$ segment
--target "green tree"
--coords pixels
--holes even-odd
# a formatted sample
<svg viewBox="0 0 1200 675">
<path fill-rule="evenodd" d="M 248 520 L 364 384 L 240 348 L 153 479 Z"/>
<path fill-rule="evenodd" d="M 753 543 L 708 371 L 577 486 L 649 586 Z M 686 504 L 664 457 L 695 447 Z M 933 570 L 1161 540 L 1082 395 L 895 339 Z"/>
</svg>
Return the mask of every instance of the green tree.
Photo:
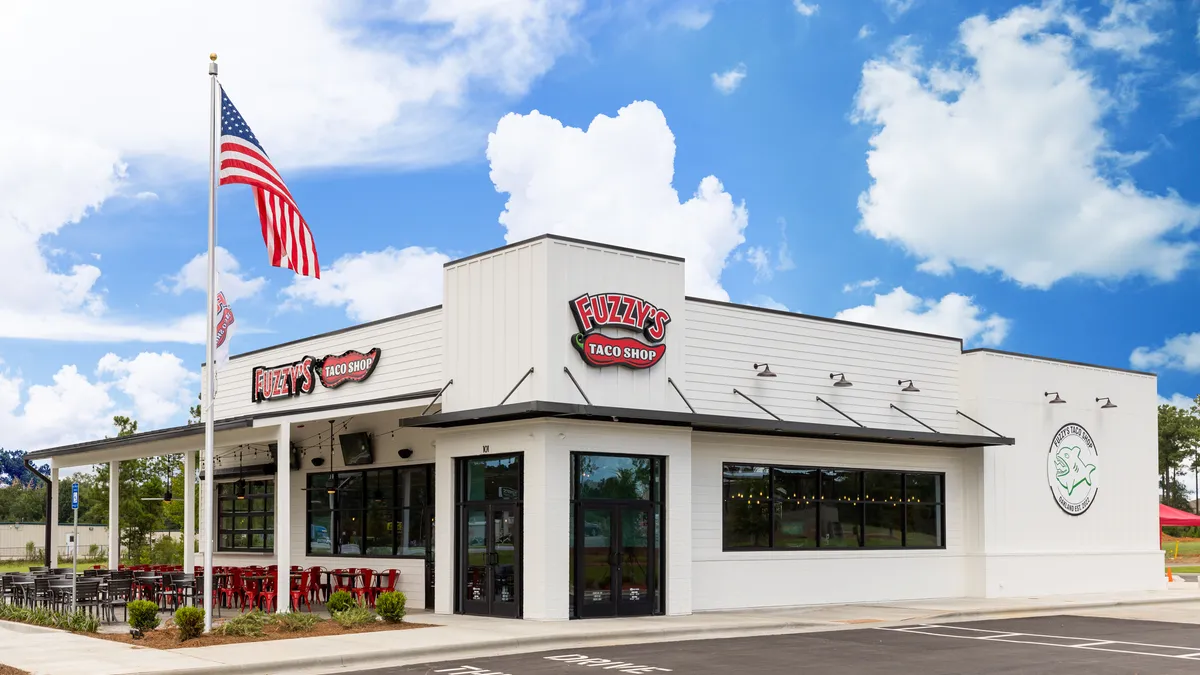
<svg viewBox="0 0 1200 675">
<path fill-rule="evenodd" d="M 1200 396 L 1196 396 L 1191 407 L 1186 409 L 1166 404 L 1159 406 L 1158 419 L 1158 450 L 1161 498 L 1163 503 L 1179 508 L 1188 509 L 1187 489 L 1182 480 L 1188 469 L 1200 462 Z"/>
</svg>

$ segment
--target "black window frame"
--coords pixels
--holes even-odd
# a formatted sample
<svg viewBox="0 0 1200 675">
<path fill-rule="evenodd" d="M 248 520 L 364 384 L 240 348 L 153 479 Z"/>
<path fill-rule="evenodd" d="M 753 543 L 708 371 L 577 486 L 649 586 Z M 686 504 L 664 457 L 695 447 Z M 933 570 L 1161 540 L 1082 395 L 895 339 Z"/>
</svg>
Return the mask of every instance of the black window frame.
<svg viewBox="0 0 1200 675">
<path fill-rule="evenodd" d="M 392 530 L 392 554 L 368 553 L 366 544 L 367 513 L 381 511 L 389 513 L 390 522 L 396 522 L 405 510 L 420 514 L 419 518 L 432 522 L 435 505 L 435 462 L 398 466 L 361 469 L 344 469 L 333 472 L 334 480 L 340 482 L 351 474 L 357 474 L 360 487 L 361 503 L 357 505 L 342 504 L 340 493 L 336 494 L 334 508 L 314 508 L 312 499 L 305 499 L 305 555 L 321 557 L 348 558 L 426 559 L 433 546 L 432 526 L 425 524 L 425 544 L 423 552 L 406 554 L 395 553 L 405 547 L 397 540 L 401 533 Z M 338 550 L 336 534 L 341 528 L 343 514 L 357 517 L 362 524 L 360 536 L 360 553 L 343 553 Z M 424 491 L 425 503 L 403 506 L 402 475 L 407 472 L 413 473 L 422 472 L 425 479 Z M 313 516 L 315 512 L 326 518 L 331 512 L 334 516 L 333 529 L 330 533 L 330 551 L 312 551 Z M 368 473 L 377 476 L 389 474 L 392 484 L 390 507 L 374 504 L 368 489 Z M 307 474 L 306 487 L 310 490 L 322 491 L 331 472 L 313 472 Z M 321 485 L 314 484 L 319 478 Z"/>
<path fill-rule="evenodd" d="M 782 551 L 786 552 L 942 550 L 946 550 L 946 480 L 944 472 L 930 471 L 778 464 L 740 461 L 726 461 L 721 464 L 721 542 L 723 552 Z M 810 501 L 816 508 L 816 523 L 821 523 L 821 510 L 824 505 L 840 503 L 835 499 L 824 499 L 824 472 L 853 472 L 857 474 L 857 498 L 851 504 L 858 507 L 858 546 L 821 546 L 821 537 L 817 536 L 813 547 L 788 548 L 775 546 L 777 505 L 797 500 L 780 497 L 775 490 L 776 470 L 806 470 L 816 472 L 818 493 Z M 727 545 L 725 515 L 730 501 L 726 493 L 726 476 L 731 467 L 744 467 L 767 470 L 767 494 L 760 500 L 766 503 L 766 532 L 768 546 L 732 546 Z M 901 493 L 899 506 L 904 508 L 899 520 L 901 527 L 901 544 L 897 546 L 866 546 L 867 505 L 894 505 L 895 501 L 866 499 L 866 473 L 890 473 L 899 475 Z M 932 507 L 937 508 L 939 543 L 933 546 L 908 545 L 908 509 Z M 908 503 L 908 476 L 932 476 L 937 479 L 936 490 L 938 498 L 935 502 Z M 756 499 L 752 495 L 747 501 Z"/>
<path fill-rule="evenodd" d="M 261 479 L 245 479 L 246 493 L 243 499 L 238 499 L 236 493 L 237 488 L 233 487 L 232 494 L 228 495 L 222 494 L 222 488 L 228 486 L 236 486 L 236 482 L 229 481 L 216 483 L 217 552 L 242 553 L 274 553 L 275 517 L 275 494 L 276 482 L 274 477 Z M 264 499 L 265 510 L 250 512 L 249 507 L 256 499 Z M 250 487 L 264 484 L 269 488 L 262 493 L 250 493 Z M 263 528 L 254 528 L 249 525 L 255 517 L 263 517 Z M 247 536 L 247 546 L 239 546 L 235 544 L 237 536 L 243 534 Z M 263 547 L 251 546 L 254 535 L 262 535 Z M 247 528 L 238 528 L 236 525 L 238 517 L 247 517 Z M 247 511 L 236 509 L 238 503 L 246 504 Z M 224 519 L 228 517 L 231 521 L 231 527 L 224 527 Z M 223 543 L 227 534 L 230 544 Z M 229 510 L 224 509 L 228 504 Z"/>
</svg>

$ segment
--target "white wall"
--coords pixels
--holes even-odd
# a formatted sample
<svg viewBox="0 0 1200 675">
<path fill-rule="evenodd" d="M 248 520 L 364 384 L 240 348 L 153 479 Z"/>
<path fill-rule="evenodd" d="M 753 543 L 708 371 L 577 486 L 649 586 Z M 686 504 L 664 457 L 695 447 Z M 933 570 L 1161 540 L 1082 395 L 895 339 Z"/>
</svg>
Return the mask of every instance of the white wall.
<svg viewBox="0 0 1200 675">
<path fill-rule="evenodd" d="M 692 445 L 692 503 L 694 606 L 695 611 L 831 603 L 864 602 L 967 596 L 969 535 L 963 512 L 965 472 L 977 450 L 929 448 L 792 439 L 773 439 L 721 434 L 694 434 Z M 906 470 L 945 473 L 946 546 L 944 550 L 892 550 L 722 551 L 722 464 L 726 462 L 758 463 L 797 466 Z"/>
<path fill-rule="evenodd" d="M 217 372 L 217 419 L 223 419 L 325 405 L 344 404 L 437 389 L 442 386 L 442 313 L 440 307 L 371 323 L 329 335 L 316 337 L 243 356 L 232 357 L 226 367 Z M 366 382 L 347 382 L 335 389 L 327 389 L 318 383 L 312 393 L 283 399 L 258 402 L 252 400 L 253 368 L 257 366 L 276 366 L 297 361 L 306 355 L 318 358 L 354 350 L 364 352 L 377 347 L 382 350 L 378 364 Z"/>
<path fill-rule="evenodd" d="M 976 506 L 981 514 L 983 565 L 978 571 L 981 595 L 1008 596 L 1152 589 L 1163 587 L 1162 554 L 1158 547 L 1157 436 L 1157 397 L 1155 376 L 990 352 L 964 353 L 963 412 L 1017 441 L 1015 445 L 984 449 L 978 477 L 982 487 Z M 1076 517 L 1062 511 L 1051 494 L 1047 473 L 1047 455 L 1055 433 L 1068 422 L 1083 426 L 1095 442 L 1100 461 L 1094 476 L 1099 491 L 1089 510 Z M 1043 393 L 1056 390 L 1067 403 L 1051 406 Z M 1117 409 L 1101 409 L 1096 397 L 1110 397 Z M 965 419 L 961 430 L 977 432 Z"/>
<path fill-rule="evenodd" d="M 961 345 L 960 340 L 907 334 L 876 327 L 853 325 L 743 307 L 688 300 L 685 392 L 697 412 L 760 418 L 768 416 L 732 391 L 735 387 L 785 420 L 850 425 L 849 421 L 815 399 L 819 396 L 868 427 L 928 431 L 888 406 L 893 403 L 941 432 L 954 432 L 957 422 L 955 411 L 959 397 L 958 371 Z M 757 377 L 752 364 L 767 362 L 776 378 Z M 833 387 L 829 373 L 844 373 L 853 387 Z M 912 379 L 921 392 L 904 393 L 896 381 Z"/>
</svg>

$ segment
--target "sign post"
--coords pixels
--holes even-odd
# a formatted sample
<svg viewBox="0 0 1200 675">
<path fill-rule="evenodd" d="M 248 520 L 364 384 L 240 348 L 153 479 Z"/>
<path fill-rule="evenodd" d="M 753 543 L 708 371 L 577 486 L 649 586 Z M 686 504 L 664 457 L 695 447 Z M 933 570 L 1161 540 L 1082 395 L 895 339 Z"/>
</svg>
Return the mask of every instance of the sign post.
<svg viewBox="0 0 1200 675">
<path fill-rule="evenodd" d="M 76 610 L 76 593 L 77 571 L 78 547 L 78 521 L 79 499 L 79 484 L 73 481 L 71 495 L 71 504 L 73 512 L 74 528 L 72 540 L 72 559 L 73 563 L 71 576 L 72 582 L 72 602 L 71 609 L 73 614 Z"/>
</svg>

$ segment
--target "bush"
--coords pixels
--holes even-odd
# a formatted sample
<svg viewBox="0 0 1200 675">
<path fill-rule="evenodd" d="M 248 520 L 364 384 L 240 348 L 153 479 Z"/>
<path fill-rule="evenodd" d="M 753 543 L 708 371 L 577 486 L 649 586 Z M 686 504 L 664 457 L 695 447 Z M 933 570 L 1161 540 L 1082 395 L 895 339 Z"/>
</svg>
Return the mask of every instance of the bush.
<svg viewBox="0 0 1200 675">
<path fill-rule="evenodd" d="M 198 637 L 203 633 L 205 617 L 204 609 L 188 606 L 183 606 L 176 610 L 174 616 L 174 622 L 178 628 L 180 642 Z"/>
<path fill-rule="evenodd" d="M 327 609 L 332 614 L 338 612 L 344 611 L 355 605 L 354 600 L 350 592 L 346 591 L 337 591 L 331 595 L 327 603 Z"/>
<path fill-rule="evenodd" d="M 272 621 L 279 626 L 280 630 L 286 632 L 306 632 L 312 630 L 318 620 L 318 616 L 311 614 L 297 613 L 273 614 Z"/>
<path fill-rule="evenodd" d="M 135 600 L 128 603 L 127 608 L 130 627 L 136 629 L 144 631 L 156 629 L 160 622 L 158 615 L 159 608 L 156 603 L 148 600 Z"/>
<path fill-rule="evenodd" d="M 386 621 L 393 623 L 398 623 L 403 621 L 406 613 L 406 597 L 404 593 L 400 592 L 386 592 L 379 595 L 376 601 L 376 612 Z"/>
<path fill-rule="evenodd" d="M 79 632 L 97 632 L 99 625 L 98 618 L 90 615 L 82 609 L 73 613 L 52 611 L 45 607 L 27 608 L 12 604 L 0 604 L 0 619 Z"/>
<path fill-rule="evenodd" d="M 363 605 L 359 604 L 355 604 L 344 610 L 332 613 L 332 619 L 344 628 L 351 628 L 371 623 L 375 621 L 375 615 Z"/>
<path fill-rule="evenodd" d="M 270 615 L 256 609 L 247 613 L 239 615 L 227 621 L 218 628 L 216 632 L 228 636 L 258 637 L 263 635 L 263 627 L 272 620 Z"/>
</svg>

